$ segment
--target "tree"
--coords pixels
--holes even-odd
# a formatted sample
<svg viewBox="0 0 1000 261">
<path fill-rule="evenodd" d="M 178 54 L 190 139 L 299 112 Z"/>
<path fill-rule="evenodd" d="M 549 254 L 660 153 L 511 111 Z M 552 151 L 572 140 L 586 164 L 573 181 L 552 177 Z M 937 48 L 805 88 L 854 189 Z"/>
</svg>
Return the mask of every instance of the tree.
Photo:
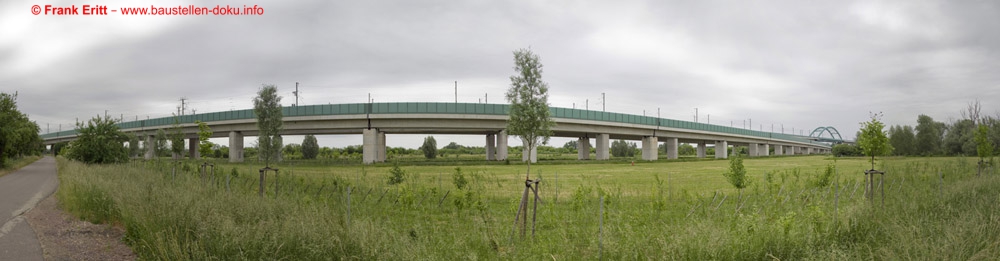
<svg viewBox="0 0 1000 261">
<path fill-rule="evenodd" d="M 911 126 L 900 126 L 898 125 L 890 127 L 889 134 L 890 143 L 894 149 L 894 155 L 916 155 L 916 144 L 915 135 Z"/>
<path fill-rule="evenodd" d="M 578 141 L 574 140 L 571 140 L 567 142 L 561 147 L 565 150 L 569 152 L 576 152 L 578 149 Z"/>
<path fill-rule="evenodd" d="M 277 94 L 277 87 L 274 85 L 265 85 L 258 91 L 258 95 L 253 100 L 254 108 L 254 112 L 257 117 L 258 137 L 258 146 L 260 158 L 265 162 L 265 167 L 269 168 L 272 161 L 278 160 L 281 147 L 281 139 L 279 134 L 282 129 L 282 120 L 283 116 L 280 102 L 282 97 Z"/>
<path fill-rule="evenodd" d="M 511 84 L 506 94 L 506 99 L 511 103 L 507 125 L 508 134 L 518 136 L 522 139 L 526 152 L 530 153 L 532 148 L 536 148 L 541 143 L 547 142 L 552 134 L 551 128 L 556 124 L 551 118 L 548 102 L 548 84 L 542 80 L 542 65 L 539 60 L 539 56 L 528 49 L 514 50 L 514 59 L 515 63 L 514 70 L 517 74 L 510 77 Z M 529 154 L 526 176 L 526 180 L 529 180 L 531 158 Z"/>
<path fill-rule="evenodd" d="M 463 147 L 455 142 L 450 142 L 449 144 L 443 147 L 443 149 L 446 149 L 457 150 L 462 148 Z"/>
<path fill-rule="evenodd" d="M 78 122 L 76 127 L 78 134 L 77 139 L 70 143 L 69 149 L 68 158 L 90 164 L 105 164 L 126 162 L 128 159 L 128 149 L 122 144 L 129 139 L 125 134 L 120 131 L 115 120 L 109 117 L 103 117 L 97 116 L 86 123 Z"/>
<path fill-rule="evenodd" d="M 977 153 L 980 159 L 979 162 L 979 170 L 976 175 L 981 175 L 982 167 L 986 162 L 985 160 L 987 157 L 992 158 L 993 155 L 994 145 L 990 138 L 990 133 L 989 127 L 985 124 L 980 124 L 976 130 L 975 137 L 975 141 L 977 145 Z"/>
<path fill-rule="evenodd" d="M 17 94 L 0 93 L 0 167 L 6 166 L 6 159 L 10 159 L 25 155 L 31 155 L 40 153 L 43 147 L 41 138 L 38 134 L 40 130 L 39 126 L 34 122 L 30 121 L 29 117 L 18 110 L 16 101 Z"/>
<path fill-rule="evenodd" d="M 167 139 L 166 132 L 162 129 L 158 129 L 154 138 L 155 140 L 155 144 L 153 144 L 154 154 L 158 157 L 162 156 L 166 152 L 168 151 L 167 143 Z"/>
<path fill-rule="evenodd" d="M 882 116 L 881 112 L 876 114 L 871 114 L 871 118 L 870 121 L 861 123 L 862 127 L 861 126 L 860 134 L 857 138 L 857 143 L 864 155 L 871 157 L 870 162 L 872 165 L 872 170 L 874 170 L 875 161 L 875 157 L 889 155 L 893 149 L 888 139 L 886 131 L 884 130 L 885 126 L 880 120 Z"/>
<path fill-rule="evenodd" d="M 302 149 L 303 159 L 315 159 L 319 153 L 319 146 L 316 137 L 313 135 L 306 135 L 303 141 L 301 151 Z"/>
<path fill-rule="evenodd" d="M 178 118 L 175 115 L 173 125 L 170 132 L 169 137 L 171 144 L 170 151 L 174 154 L 175 159 L 179 159 L 183 157 L 182 153 L 184 149 L 184 135 L 180 126 Z"/>
<path fill-rule="evenodd" d="M 127 135 L 128 139 L 129 147 L 128 145 L 129 155 L 131 157 L 137 157 L 140 151 L 139 142 L 138 136 L 134 133 L 128 133 Z"/>
<path fill-rule="evenodd" d="M 740 199 L 742 196 L 742 189 L 748 186 L 750 180 L 748 179 L 744 165 L 742 156 L 739 154 L 729 158 L 729 170 L 723 174 L 726 178 L 729 183 L 739 190 Z"/>
<path fill-rule="evenodd" d="M 213 134 L 211 128 L 205 122 L 195 121 L 198 126 L 199 146 L 199 154 L 206 157 L 213 154 L 213 145 L 215 145 L 208 140 Z"/>
<path fill-rule="evenodd" d="M 848 157 L 863 156 L 858 146 L 849 144 L 837 144 L 832 147 L 832 155 L 839 157 Z"/>
<path fill-rule="evenodd" d="M 437 148 L 436 141 L 433 136 L 429 136 L 424 139 L 424 141 L 420 149 L 424 155 L 426 159 L 432 159 L 436 158 L 437 154 Z"/>
<path fill-rule="evenodd" d="M 944 124 L 942 123 L 936 122 L 929 116 L 921 114 L 918 117 L 916 129 L 915 153 L 926 156 L 939 154 L 941 150 L 942 136 L 944 129 Z"/>
<path fill-rule="evenodd" d="M 629 142 L 622 140 L 617 140 L 612 143 L 610 148 L 612 156 L 619 157 L 634 157 L 636 152 L 637 146 L 635 143 Z"/>
<path fill-rule="evenodd" d="M 975 134 L 975 123 L 968 119 L 964 119 L 955 122 L 949 127 L 947 132 L 943 141 L 943 152 L 950 155 L 972 155 L 976 154 L 976 143 L 974 138 Z"/>
</svg>

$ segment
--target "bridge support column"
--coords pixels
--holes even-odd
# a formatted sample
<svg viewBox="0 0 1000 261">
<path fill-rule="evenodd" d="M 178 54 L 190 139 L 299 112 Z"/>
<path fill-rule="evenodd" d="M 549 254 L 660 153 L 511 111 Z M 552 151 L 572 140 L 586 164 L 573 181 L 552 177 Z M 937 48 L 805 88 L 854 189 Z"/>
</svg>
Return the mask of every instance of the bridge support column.
<svg viewBox="0 0 1000 261">
<path fill-rule="evenodd" d="M 596 140 L 596 160 L 610 160 L 610 153 L 609 149 L 610 147 L 609 134 L 598 134 Z"/>
<path fill-rule="evenodd" d="M 508 156 L 508 137 L 505 130 L 499 132 L 496 136 L 496 160 L 501 161 L 507 160 Z"/>
<path fill-rule="evenodd" d="M 578 160 L 589 160 L 590 158 L 590 139 L 587 137 L 582 137 L 578 139 L 577 147 L 578 153 Z"/>
<path fill-rule="evenodd" d="M 714 151 L 715 149 L 715 158 L 718 159 L 727 159 L 728 157 L 728 145 L 727 141 L 716 141 Z"/>
<path fill-rule="evenodd" d="M 748 157 L 757 157 L 759 152 L 758 153 L 759 148 L 759 144 L 754 143 L 750 143 L 749 145 L 748 143 Z"/>
<path fill-rule="evenodd" d="M 495 156 L 495 151 L 496 135 L 494 134 L 487 134 L 486 137 L 486 145 L 485 149 L 486 155 L 486 160 L 489 161 L 493 161 L 497 158 Z"/>
<path fill-rule="evenodd" d="M 696 153 L 697 151 L 697 158 L 705 158 L 706 156 L 706 142 L 704 141 L 699 141 L 697 144 Z"/>
<path fill-rule="evenodd" d="M 537 149 L 538 145 L 533 146 L 529 149 L 525 144 L 523 147 L 522 145 L 522 162 L 526 162 L 530 159 L 532 163 L 536 163 L 537 161 Z"/>
<path fill-rule="evenodd" d="M 153 159 L 155 151 L 154 136 L 151 135 L 146 137 L 145 142 L 145 150 L 144 157 L 147 161 Z"/>
<path fill-rule="evenodd" d="M 244 162 L 244 137 L 241 132 L 231 131 L 229 134 L 229 162 Z"/>
<path fill-rule="evenodd" d="M 774 155 L 781 156 L 779 155 L 783 155 L 783 147 L 785 146 L 779 145 L 775 145 L 774 150 L 775 148 L 775 152 Z"/>
<path fill-rule="evenodd" d="M 758 152 L 760 156 L 769 156 L 770 154 L 770 145 L 768 144 L 761 144 Z"/>
<path fill-rule="evenodd" d="M 200 159 L 199 143 L 199 139 L 197 138 L 190 138 L 188 144 L 189 150 L 188 154 L 190 159 L 196 160 Z"/>
<path fill-rule="evenodd" d="M 679 155 L 678 148 L 678 138 L 666 138 L 666 146 L 667 159 L 678 159 Z"/>
<path fill-rule="evenodd" d="M 370 164 L 378 162 L 385 162 L 385 138 L 384 133 L 380 132 L 376 129 L 363 129 L 363 162 L 366 164 Z"/>
<path fill-rule="evenodd" d="M 642 144 L 642 160 L 652 161 L 657 160 L 658 156 L 658 138 L 654 136 L 643 137 Z"/>
<path fill-rule="evenodd" d="M 806 148 L 806 153 L 804 153 L 808 155 L 813 154 L 813 148 L 809 147 Z"/>
</svg>

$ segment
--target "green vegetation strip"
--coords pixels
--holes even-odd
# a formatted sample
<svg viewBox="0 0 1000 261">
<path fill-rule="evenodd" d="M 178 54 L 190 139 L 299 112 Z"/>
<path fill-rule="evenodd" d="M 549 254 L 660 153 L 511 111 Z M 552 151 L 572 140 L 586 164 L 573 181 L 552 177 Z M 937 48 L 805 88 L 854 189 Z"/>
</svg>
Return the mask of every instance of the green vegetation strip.
<svg viewBox="0 0 1000 261">
<path fill-rule="evenodd" d="M 169 161 L 134 162 L 116 165 L 87 165 L 59 158 L 60 188 L 57 194 L 65 209 L 89 221 L 120 224 L 128 230 L 125 240 L 142 259 L 325 259 L 403 260 L 498 259 L 534 260 L 635 259 L 756 260 L 776 258 L 786 260 L 813 259 L 855 260 L 878 259 L 989 259 L 1000 255 L 1000 207 L 1000 177 L 989 174 L 977 178 L 974 158 L 887 158 L 878 169 L 886 171 L 884 206 L 864 199 L 863 170 L 870 166 L 861 158 L 834 160 L 820 156 L 745 159 L 745 169 L 750 182 L 741 195 L 721 175 L 728 170 L 728 160 L 679 162 L 538 165 L 531 175 L 542 179 L 535 237 L 527 236 L 523 239 L 511 229 L 523 187 L 523 165 L 436 166 L 326 166 L 320 165 L 280 166 L 279 176 L 268 175 L 265 197 L 257 196 L 260 165 L 216 163 L 216 172 L 203 176 L 198 173 L 200 162 L 181 162 L 174 177 Z M 603 213 L 600 217 L 598 199 L 604 196 Z"/>
<path fill-rule="evenodd" d="M 28 165 L 42 158 L 41 156 L 25 156 L 15 160 L 11 160 L 9 164 L 11 166 L 4 168 L 0 168 L 0 177 L 4 176 L 10 173 L 12 173 L 23 167 Z"/>
</svg>

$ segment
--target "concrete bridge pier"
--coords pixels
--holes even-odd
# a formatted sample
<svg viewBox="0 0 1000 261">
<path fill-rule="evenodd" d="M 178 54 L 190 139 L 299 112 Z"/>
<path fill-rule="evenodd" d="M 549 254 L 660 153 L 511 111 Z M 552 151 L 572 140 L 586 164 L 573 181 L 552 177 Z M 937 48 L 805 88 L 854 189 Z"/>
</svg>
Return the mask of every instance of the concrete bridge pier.
<svg viewBox="0 0 1000 261">
<path fill-rule="evenodd" d="M 508 137 L 505 130 L 496 134 L 496 157 L 495 155 L 496 160 L 501 161 L 507 160 L 508 156 Z"/>
<path fill-rule="evenodd" d="M 496 147 L 495 149 L 496 141 L 496 135 L 494 134 L 487 134 L 486 137 L 486 144 L 485 148 L 486 154 L 486 160 L 488 161 L 492 161 L 496 160 L 495 154 L 496 152 Z"/>
<path fill-rule="evenodd" d="M 538 145 L 533 146 L 529 149 L 526 145 L 522 147 L 522 162 L 527 162 L 530 156 L 531 163 L 536 163 L 537 161 L 537 149 Z"/>
<path fill-rule="evenodd" d="M 679 155 L 678 146 L 678 138 L 667 138 L 665 143 L 666 147 L 667 159 L 678 159 Z"/>
<path fill-rule="evenodd" d="M 146 137 L 145 142 L 145 148 L 144 159 L 149 160 L 153 159 L 155 151 L 154 136 L 151 135 Z"/>
<path fill-rule="evenodd" d="M 370 164 L 378 162 L 384 162 L 386 158 L 385 155 L 386 150 L 385 145 L 385 136 L 384 132 L 381 132 L 376 129 L 363 129 L 363 162 L 366 164 Z"/>
<path fill-rule="evenodd" d="M 769 144 L 760 144 L 758 154 L 761 156 L 769 156 L 770 154 L 770 148 Z"/>
<path fill-rule="evenodd" d="M 577 147 L 578 153 L 578 160 L 589 160 L 590 158 L 590 139 L 587 137 L 582 137 L 578 139 Z"/>
<path fill-rule="evenodd" d="M 759 144 L 754 143 L 750 143 L 749 145 L 748 143 L 748 157 L 757 157 L 759 152 L 758 153 L 759 148 Z"/>
<path fill-rule="evenodd" d="M 653 161 L 657 160 L 658 156 L 658 138 L 654 136 L 650 136 L 642 138 L 642 159 L 648 161 Z"/>
<path fill-rule="evenodd" d="M 200 159 L 199 142 L 200 140 L 197 138 L 191 138 L 188 143 L 189 151 L 188 150 L 189 158 L 192 159 L 196 160 Z"/>
<path fill-rule="evenodd" d="M 697 151 L 697 158 L 705 158 L 706 156 L 706 142 L 704 141 L 699 141 L 697 144 L 696 153 Z"/>
<path fill-rule="evenodd" d="M 805 154 L 809 155 L 814 153 L 813 150 L 813 148 L 809 147 L 807 149 L 806 147 L 806 152 Z"/>
<path fill-rule="evenodd" d="M 783 147 L 785 146 L 779 145 L 775 145 L 774 150 L 775 148 L 775 152 L 774 154 L 778 156 L 783 155 Z"/>
<path fill-rule="evenodd" d="M 715 158 L 718 159 L 727 159 L 728 157 L 728 145 L 727 141 L 722 140 L 724 141 L 716 141 L 715 146 Z"/>
<path fill-rule="evenodd" d="M 242 133 L 237 131 L 230 131 L 229 134 L 229 162 L 244 162 L 244 137 Z"/>
<path fill-rule="evenodd" d="M 610 150 L 609 152 L 610 145 L 609 134 L 598 134 L 596 140 L 596 160 L 610 160 Z"/>
</svg>

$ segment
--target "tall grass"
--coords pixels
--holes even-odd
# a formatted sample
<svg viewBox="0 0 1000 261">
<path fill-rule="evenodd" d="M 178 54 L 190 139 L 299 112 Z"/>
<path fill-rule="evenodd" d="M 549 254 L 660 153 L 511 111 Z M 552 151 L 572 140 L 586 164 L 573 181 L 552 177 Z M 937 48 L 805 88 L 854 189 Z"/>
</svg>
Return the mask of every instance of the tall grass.
<svg viewBox="0 0 1000 261">
<path fill-rule="evenodd" d="M 522 188 L 513 182 L 519 178 L 503 166 L 463 168 L 468 184 L 462 191 L 451 184 L 454 168 L 448 168 L 440 186 L 439 175 L 422 171 L 422 167 L 410 167 L 399 185 L 387 185 L 388 168 L 347 169 L 338 175 L 337 169 L 284 167 L 276 179 L 268 175 L 267 195 L 258 198 L 257 173 L 251 165 L 222 165 L 217 172 L 202 179 L 193 166 L 173 177 L 168 163 L 144 162 L 108 166 L 86 165 L 59 158 L 61 187 L 57 193 L 64 208 L 88 221 L 119 224 L 127 229 L 126 241 L 142 259 L 390 259 L 394 260 L 455 259 L 573 259 L 706 259 L 989 259 L 1000 255 L 1000 210 L 994 206 L 1000 199 L 1000 178 L 992 176 L 974 177 L 974 162 L 961 158 L 895 158 L 886 162 L 885 206 L 863 199 L 862 160 L 833 161 L 818 157 L 747 159 L 752 181 L 741 198 L 721 180 L 726 161 L 693 162 L 691 170 L 705 169 L 705 173 L 661 175 L 660 168 L 685 168 L 682 163 L 636 166 L 637 173 L 603 174 L 601 169 L 619 169 L 620 165 L 587 164 L 592 171 L 573 174 L 543 173 L 542 196 L 535 235 L 522 238 L 511 230 Z M 603 214 L 603 238 L 598 238 L 598 219 Z M 233 168 L 239 173 L 231 179 L 229 192 L 225 183 Z M 568 165 L 548 168 L 565 171 L 577 167 Z M 598 211 L 600 196 L 604 196 L 604 213 Z M 351 187 L 349 212 L 347 187 Z M 562 192 L 558 199 L 553 190 Z"/>
<path fill-rule="evenodd" d="M 0 177 L 13 172 L 42 158 L 40 156 L 26 156 L 15 159 L 0 158 Z"/>
</svg>

